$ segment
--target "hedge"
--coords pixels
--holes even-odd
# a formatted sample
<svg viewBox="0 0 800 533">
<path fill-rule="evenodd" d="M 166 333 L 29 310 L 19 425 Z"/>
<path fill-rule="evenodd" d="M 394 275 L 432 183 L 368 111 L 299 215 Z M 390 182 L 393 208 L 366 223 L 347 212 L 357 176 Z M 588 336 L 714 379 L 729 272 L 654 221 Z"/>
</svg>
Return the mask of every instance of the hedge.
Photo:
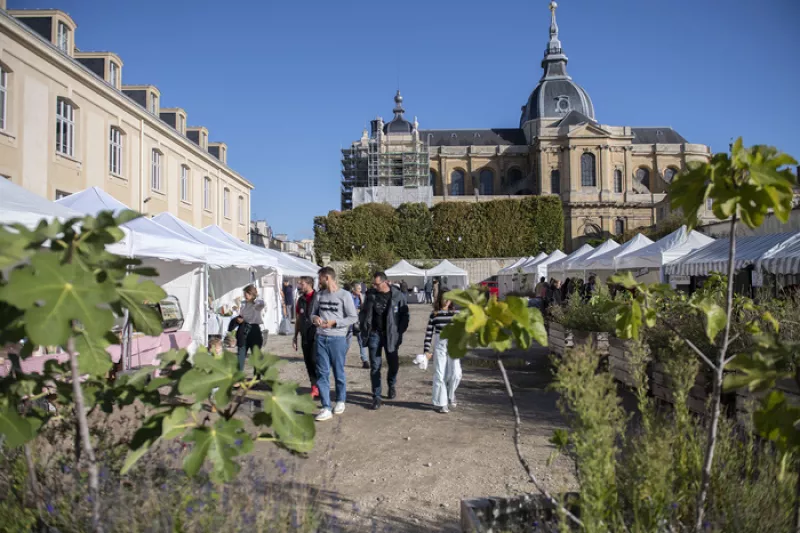
<svg viewBox="0 0 800 533">
<path fill-rule="evenodd" d="M 563 246 L 564 220 L 560 199 L 553 196 L 531 196 L 518 199 L 506 199 L 475 203 L 449 202 L 440 203 L 431 208 L 419 203 L 405 204 L 394 210 L 387 204 L 366 204 L 346 212 L 334 211 L 314 219 L 315 249 L 319 263 L 323 254 L 330 254 L 333 261 L 344 261 L 356 257 L 372 262 L 386 263 L 394 259 L 513 257 L 535 255 L 542 251 L 548 252 Z"/>
</svg>

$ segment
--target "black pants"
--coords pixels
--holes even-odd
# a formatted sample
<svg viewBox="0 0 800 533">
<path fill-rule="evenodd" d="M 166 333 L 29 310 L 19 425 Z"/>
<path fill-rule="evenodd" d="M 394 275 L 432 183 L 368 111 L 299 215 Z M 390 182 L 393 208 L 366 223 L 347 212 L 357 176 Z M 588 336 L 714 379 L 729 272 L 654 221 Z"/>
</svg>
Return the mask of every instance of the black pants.
<svg viewBox="0 0 800 533">
<path fill-rule="evenodd" d="M 369 335 L 368 344 L 370 359 L 370 372 L 372 389 L 374 398 L 380 398 L 382 389 L 381 382 L 382 352 L 385 352 L 388 366 L 387 381 L 389 388 L 395 387 L 399 368 L 399 359 L 398 350 L 390 351 L 386 349 L 386 338 L 383 334 L 373 332 Z"/>
<path fill-rule="evenodd" d="M 245 335 L 239 335 L 238 337 L 243 337 L 241 344 L 237 337 L 238 349 L 237 350 L 239 370 L 243 371 L 245 366 L 245 362 L 248 351 L 252 350 L 253 347 L 257 347 L 261 348 L 263 344 L 263 336 L 260 329 L 260 325 L 259 324 L 248 325 L 250 330 Z M 243 324 L 239 327 L 241 328 L 246 325 Z"/>
<path fill-rule="evenodd" d="M 310 382 L 312 386 L 317 385 L 317 372 L 316 367 L 317 363 L 316 344 L 316 335 L 308 335 L 306 336 L 301 336 L 301 347 Z"/>
</svg>

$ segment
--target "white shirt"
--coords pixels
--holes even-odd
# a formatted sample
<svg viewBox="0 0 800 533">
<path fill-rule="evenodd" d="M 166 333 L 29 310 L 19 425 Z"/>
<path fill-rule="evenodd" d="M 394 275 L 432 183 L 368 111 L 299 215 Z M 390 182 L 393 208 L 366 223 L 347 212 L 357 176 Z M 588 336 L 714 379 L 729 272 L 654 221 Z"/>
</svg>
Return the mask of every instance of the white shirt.
<svg viewBox="0 0 800 533">
<path fill-rule="evenodd" d="M 253 302 L 245 301 L 242 303 L 239 315 L 248 323 L 253 324 L 263 325 L 262 315 L 261 313 L 265 306 L 264 300 L 257 298 Z"/>
</svg>

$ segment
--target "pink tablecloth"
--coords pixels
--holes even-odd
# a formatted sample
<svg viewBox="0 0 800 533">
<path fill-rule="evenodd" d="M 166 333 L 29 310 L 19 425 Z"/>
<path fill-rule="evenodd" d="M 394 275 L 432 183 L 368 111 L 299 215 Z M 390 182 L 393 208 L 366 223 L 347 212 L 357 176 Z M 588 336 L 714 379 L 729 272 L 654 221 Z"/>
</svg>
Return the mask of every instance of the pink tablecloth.
<svg viewBox="0 0 800 533">
<path fill-rule="evenodd" d="M 171 333 L 163 333 L 157 337 L 143 336 L 133 337 L 131 351 L 132 352 L 131 363 L 133 368 L 156 364 L 158 354 L 163 353 L 171 349 L 180 349 L 188 347 L 192 341 L 191 332 L 178 331 Z M 50 354 L 32 357 L 22 361 L 22 370 L 26 373 L 41 373 L 47 360 L 67 361 L 68 357 L 66 353 Z M 113 345 L 107 349 L 113 362 L 117 363 L 120 359 L 121 345 Z M 8 374 L 11 364 L 10 360 L 6 359 L 0 366 L 0 377 Z"/>
</svg>

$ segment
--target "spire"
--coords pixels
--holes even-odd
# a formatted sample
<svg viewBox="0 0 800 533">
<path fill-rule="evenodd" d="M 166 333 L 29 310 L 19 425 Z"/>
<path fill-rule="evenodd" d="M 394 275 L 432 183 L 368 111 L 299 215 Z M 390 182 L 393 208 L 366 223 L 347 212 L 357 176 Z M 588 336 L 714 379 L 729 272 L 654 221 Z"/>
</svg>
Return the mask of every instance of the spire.
<svg viewBox="0 0 800 533">
<path fill-rule="evenodd" d="M 401 94 L 399 89 L 398 89 L 394 98 L 395 104 L 395 108 L 392 110 L 395 115 L 395 119 L 399 118 L 402 119 L 405 111 L 403 107 L 403 98 Z"/>
<path fill-rule="evenodd" d="M 551 14 L 551 19 L 549 33 L 549 40 L 542 64 L 544 71 L 543 79 L 570 79 L 566 71 L 566 64 L 568 60 L 562 49 L 560 41 L 558 37 L 558 27 L 556 19 L 556 9 L 558 5 L 555 1 L 551 1 L 549 7 Z"/>
</svg>

